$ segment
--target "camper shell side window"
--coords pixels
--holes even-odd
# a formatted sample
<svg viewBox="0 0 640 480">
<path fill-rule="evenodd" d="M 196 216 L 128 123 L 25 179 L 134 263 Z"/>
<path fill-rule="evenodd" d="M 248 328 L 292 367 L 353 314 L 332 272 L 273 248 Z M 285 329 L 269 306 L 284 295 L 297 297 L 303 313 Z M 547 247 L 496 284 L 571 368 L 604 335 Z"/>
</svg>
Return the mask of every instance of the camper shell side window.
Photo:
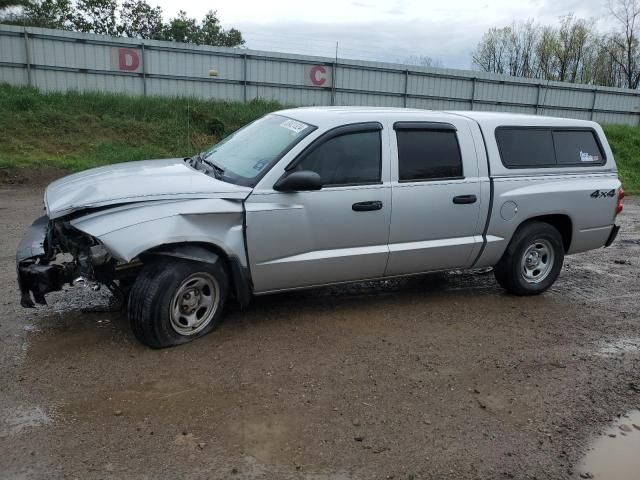
<svg viewBox="0 0 640 480">
<path fill-rule="evenodd" d="M 495 135 L 502 163 L 507 169 L 530 168 L 578 167 L 601 166 L 606 163 L 606 157 L 595 129 L 580 127 L 554 127 L 502 126 L 496 128 Z"/>
</svg>

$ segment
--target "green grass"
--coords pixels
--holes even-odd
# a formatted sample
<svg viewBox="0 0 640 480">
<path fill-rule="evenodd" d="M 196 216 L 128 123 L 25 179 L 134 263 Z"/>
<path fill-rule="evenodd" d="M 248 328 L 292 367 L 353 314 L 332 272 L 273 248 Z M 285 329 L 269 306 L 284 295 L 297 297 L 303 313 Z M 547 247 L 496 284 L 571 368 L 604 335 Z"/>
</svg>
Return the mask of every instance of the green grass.
<svg viewBox="0 0 640 480">
<path fill-rule="evenodd" d="M 256 118 L 283 107 L 276 102 L 254 101 L 247 104 L 182 98 L 142 97 L 96 93 L 41 93 L 34 89 L 0 84 L 0 168 L 53 167 L 69 171 L 76 171 L 101 165 L 139 159 L 177 157 L 192 155 Z M 625 188 L 628 193 L 640 194 L 640 128 L 620 125 L 605 126 L 605 131 L 612 147 Z"/>
<path fill-rule="evenodd" d="M 640 194 L 640 127 L 635 127 L 624 125 L 611 125 L 603 127 L 615 157 L 621 179 L 626 193 L 631 194 Z"/>
<path fill-rule="evenodd" d="M 192 155 L 217 141 L 225 135 L 268 112 L 282 108 L 277 102 L 253 101 L 247 104 L 179 98 L 142 97 L 97 93 L 41 93 L 34 89 L 0 84 L 0 168 L 57 167 L 71 172 L 101 165 L 139 159 L 178 157 Z"/>
</svg>

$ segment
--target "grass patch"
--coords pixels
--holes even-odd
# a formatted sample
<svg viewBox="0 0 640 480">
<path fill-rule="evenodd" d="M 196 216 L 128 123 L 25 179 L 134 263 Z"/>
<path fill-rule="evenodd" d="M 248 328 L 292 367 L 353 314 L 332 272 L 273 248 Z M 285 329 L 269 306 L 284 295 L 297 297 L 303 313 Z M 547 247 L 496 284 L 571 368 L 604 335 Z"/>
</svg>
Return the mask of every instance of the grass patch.
<svg viewBox="0 0 640 480">
<path fill-rule="evenodd" d="M 0 168 L 53 167 L 71 171 L 77 171 L 96 166 L 131 160 L 191 156 L 247 123 L 269 112 L 282 108 L 277 102 L 253 101 L 246 104 L 234 102 L 210 101 L 184 98 L 140 97 L 101 93 L 41 93 L 37 89 L 0 84 Z M 609 125 L 605 130 L 616 159 L 621 178 L 628 193 L 640 194 L 640 128 L 621 125 Z"/>
<path fill-rule="evenodd" d="M 615 157 L 620 177 L 624 186 L 625 192 L 629 194 L 640 194 L 640 127 L 635 127 L 624 125 L 610 125 L 604 127 L 605 132 Z"/>
<path fill-rule="evenodd" d="M 35 89 L 0 84 L 0 168 L 53 167 L 71 171 L 76 171 L 101 165 L 134 160 L 190 156 L 217 142 L 220 138 L 268 112 L 283 108 L 278 102 L 254 101 L 245 104 L 230 102 L 197 100 L 189 98 L 135 97 L 102 93 L 85 93 L 73 92 L 44 94 Z"/>
</svg>

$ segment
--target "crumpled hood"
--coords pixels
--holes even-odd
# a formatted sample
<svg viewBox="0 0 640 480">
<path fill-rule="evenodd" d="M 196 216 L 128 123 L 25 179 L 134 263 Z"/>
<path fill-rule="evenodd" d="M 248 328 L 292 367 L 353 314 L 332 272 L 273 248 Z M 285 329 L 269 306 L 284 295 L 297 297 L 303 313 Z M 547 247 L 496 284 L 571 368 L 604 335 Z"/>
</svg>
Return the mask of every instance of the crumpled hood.
<svg viewBox="0 0 640 480">
<path fill-rule="evenodd" d="M 181 158 L 176 159 L 150 160 L 122 163 L 91 169 L 62 178 L 50 184 L 45 191 L 45 204 L 49 218 L 54 219 L 79 210 L 110 205 L 157 200 L 193 198 L 211 198 L 244 199 L 251 193 L 251 188 L 232 184 L 217 180 L 188 166 Z"/>
</svg>

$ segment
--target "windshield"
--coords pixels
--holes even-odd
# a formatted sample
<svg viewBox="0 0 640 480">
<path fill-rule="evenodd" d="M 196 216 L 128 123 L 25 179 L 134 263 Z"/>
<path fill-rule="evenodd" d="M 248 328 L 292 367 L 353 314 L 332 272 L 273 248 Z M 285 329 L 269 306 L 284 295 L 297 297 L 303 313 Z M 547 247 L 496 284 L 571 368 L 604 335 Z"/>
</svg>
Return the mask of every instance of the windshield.
<svg viewBox="0 0 640 480">
<path fill-rule="evenodd" d="M 201 154 L 204 161 L 213 165 L 221 171 L 223 180 L 247 186 L 254 186 L 264 173 L 277 161 L 303 138 L 316 127 L 280 115 L 270 114 L 251 123 L 232 134 L 206 151 Z"/>
</svg>

